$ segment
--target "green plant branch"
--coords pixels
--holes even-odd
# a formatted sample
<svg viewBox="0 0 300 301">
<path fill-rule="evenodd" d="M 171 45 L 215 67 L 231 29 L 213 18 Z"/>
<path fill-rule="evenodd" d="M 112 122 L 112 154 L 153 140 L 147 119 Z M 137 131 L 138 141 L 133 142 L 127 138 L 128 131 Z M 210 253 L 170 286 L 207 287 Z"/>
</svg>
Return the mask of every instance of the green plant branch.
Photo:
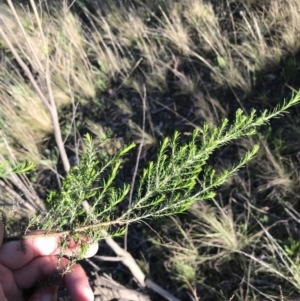
<svg viewBox="0 0 300 301">
<path fill-rule="evenodd" d="M 198 201 L 214 197 L 216 188 L 221 185 L 255 156 L 258 150 L 258 146 L 254 145 L 237 164 L 219 173 L 209 166 L 207 162 L 212 153 L 222 146 L 239 138 L 255 134 L 258 127 L 268 123 L 271 118 L 277 117 L 292 106 L 300 103 L 300 91 L 289 101 L 277 107 L 270 113 L 266 110 L 262 112 L 260 116 L 256 116 L 256 112 L 252 111 L 249 116 L 243 114 L 242 110 L 237 110 L 235 118 L 231 126 L 226 118 L 218 128 L 210 129 L 209 124 L 204 124 L 202 133 L 195 130 L 189 143 L 179 146 L 180 134 L 176 131 L 172 139 L 166 138 L 161 143 L 156 162 L 151 162 L 143 171 L 136 189 L 131 206 L 122 213 L 117 205 L 124 200 L 128 201 L 130 189 L 130 185 L 125 183 L 123 187 L 115 188 L 114 183 L 117 175 L 122 165 L 122 159 L 135 145 L 131 143 L 114 156 L 105 160 L 100 167 L 97 157 L 97 151 L 90 136 L 85 135 L 86 152 L 81 159 L 80 165 L 72 168 L 64 179 L 61 191 L 50 191 L 47 201 L 48 211 L 44 214 L 37 214 L 31 218 L 27 229 L 44 229 L 44 234 L 34 234 L 21 235 L 25 239 L 36 236 L 55 235 L 64 236 L 78 234 L 82 234 L 95 241 L 103 238 L 101 229 L 105 229 L 111 236 L 124 235 L 124 226 L 147 219 L 173 215 L 185 211 L 193 204 Z M 89 206 L 88 214 L 82 205 L 85 201 Z M 202 185 L 198 184 L 198 177 Z"/>
<path fill-rule="evenodd" d="M 16 163 L 7 161 L 7 160 L 2 159 L 0 162 L 0 178 L 3 178 L 8 177 L 12 174 L 16 174 L 25 173 L 35 168 L 35 164 L 30 162 L 18 162 Z M 0 158 L 1 160 L 1 155 Z"/>
</svg>

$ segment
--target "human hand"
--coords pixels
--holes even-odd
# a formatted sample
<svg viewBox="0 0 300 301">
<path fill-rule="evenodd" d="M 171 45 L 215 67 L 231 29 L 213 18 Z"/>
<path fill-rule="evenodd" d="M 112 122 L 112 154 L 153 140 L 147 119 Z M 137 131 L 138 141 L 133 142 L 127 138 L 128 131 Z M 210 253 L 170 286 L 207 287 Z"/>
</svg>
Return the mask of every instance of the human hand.
<svg viewBox="0 0 300 301">
<path fill-rule="evenodd" d="M 24 244 L 25 252 L 20 251 L 20 241 L 13 241 L 3 244 L 4 226 L 0 221 L 0 301 L 23 301 L 23 291 L 32 287 L 39 281 L 42 281 L 52 276 L 57 270 L 58 255 L 60 252 L 59 244 L 60 236 L 49 236 L 24 239 L 22 242 L 22 248 Z M 66 287 L 71 297 L 71 301 L 90 301 L 94 300 L 93 293 L 89 285 L 87 277 L 83 269 L 78 263 L 72 266 L 71 271 L 67 273 L 56 281 L 54 285 L 45 285 L 45 287 L 38 290 L 30 297 L 29 301 L 56 301 L 58 286 Z M 70 255 L 80 247 L 73 242 L 68 245 L 68 249 L 64 253 L 64 255 Z M 91 257 L 98 251 L 98 244 L 92 244 L 89 249 L 85 257 Z M 69 264 L 69 260 L 63 257 L 60 261 L 60 268 L 61 270 Z M 30 232 L 32 235 L 34 232 Z"/>
</svg>

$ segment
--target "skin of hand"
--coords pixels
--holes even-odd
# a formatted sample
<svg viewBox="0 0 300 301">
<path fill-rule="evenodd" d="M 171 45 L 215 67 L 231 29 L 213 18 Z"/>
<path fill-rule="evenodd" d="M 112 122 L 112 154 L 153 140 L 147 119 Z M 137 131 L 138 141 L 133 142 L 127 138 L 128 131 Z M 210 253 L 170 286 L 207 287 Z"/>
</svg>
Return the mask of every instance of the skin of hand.
<svg viewBox="0 0 300 301">
<path fill-rule="evenodd" d="M 4 226 L 0 221 L 0 301 L 22 301 L 23 297 L 23 290 L 30 288 L 35 285 L 38 280 L 42 281 L 52 276 L 56 270 L 59 252 L 60 254 L 59 244 L 60 236 L 48 236 L 24 239 L 22 243 L 27 251 L 24 254 L 20 249 L 20 241 L 13 241 L 3 244 Z M 66 287 L 71 297 L 71 301 L 94 301 L 94 296 L 86 275 L 83 269 L 78 263 L 72 266 L 71 271 L 67 273 L 62 277 L 52 286 L 46 286 L 34 292 L 28 301 L 57 301 L 57 291 L 59 287 Z M 68 244 L 68 248 L 63 254 L 69 256 L 80 247 L 72 241 Z M 86 258 L 95 255 L 98 249 L 98 243 L 90 245 Z M 68 258 L 62 257 L 60 263 L 60 268 L 63 269 L 69 262 Z M 40 233 L 44 233 L 40 231 L 33 231 L 29 234 Z"/>
</svg>

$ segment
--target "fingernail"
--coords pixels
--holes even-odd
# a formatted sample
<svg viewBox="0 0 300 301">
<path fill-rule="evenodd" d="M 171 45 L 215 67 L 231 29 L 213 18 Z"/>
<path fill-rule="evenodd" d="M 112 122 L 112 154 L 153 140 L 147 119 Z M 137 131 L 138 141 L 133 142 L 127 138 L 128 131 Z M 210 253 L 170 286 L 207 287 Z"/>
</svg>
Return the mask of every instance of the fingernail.
<svg viewBox="0 0 300 301">
<path fill-rule="evenodd" d="M 87 251 L 84 256 L 84 258 L 88 258 L 93 256 L 97 253 L 98 249 L 98 243 L 94 243 L 90 245 L 89 246 L 89 247 Z"/>
<path fill-rule="evenodd" d="M 52 294 L 46 294 L 42 296 L 41 301 L 52 301 L 52 296 L 53 298 Z"/>
</svg>

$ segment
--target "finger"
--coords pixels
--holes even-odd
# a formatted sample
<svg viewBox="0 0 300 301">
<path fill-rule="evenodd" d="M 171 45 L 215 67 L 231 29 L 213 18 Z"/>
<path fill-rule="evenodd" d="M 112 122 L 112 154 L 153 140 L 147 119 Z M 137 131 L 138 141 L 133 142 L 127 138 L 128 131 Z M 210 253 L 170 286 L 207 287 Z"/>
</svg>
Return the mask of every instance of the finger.
<svg viewBox="0 0 300 301">
<path fill-rule="evenodd" d="M 0 264 L 0 284 L 2 285 L 2 289 L 4 293 L 5 296 L 9 296 L 9 300 L 20 300 L 22 295 L 22 290 L 19 288 L 18 287 L 15 282 L 13 273 L 9 269 L 4 266 Z M 0 300 L 2 301 L 1 297 L 0 296 Z"/>
<path fill-rule="evenodd" d="M 0 300 L 3 301 L 8 301 L 4 294 L 1 284 L 0 285 Z"/>
<path fill-rule="evenodd" d="M 88 279 L 82 267 L 78 264 L 77 264 L 72 268 L 72 272 L 67 274 L 66 275 L 64 279 L 64 285 L 67 289 L 70 295 L 72 301 L 94 301 L 94 295 L 92 290 L 89 284 Z"/>
<path fill-rule="evenodd" d="M 0 263 L 11 269 L 18 269 L 28 263 L 35 258 L 41 256 L 58 255 L 60 252 L 60 243 L 62 239 L 61 236 L 43 236 L 41 237 L 27 238 L 20 241 L 12 241 L 4 244 L 0 249 Z M 81 248 L 81 242 L 75 243 L 72 238 L 68 240 L 67 245 L 68 248 L 64 251 L 64 255 L 71 256 Z M 95 243 L 90 245 L 85 257 L 90 257 L 96 254 L 99 244 Z M 32 234 L 33 232 L 29 233 Z"/>
<path fill-rule="evenodd" d="M 52 284 L 66 287 L 71 297 L 71 301 L 90 301 L 94 300 L 93 293 L 89 285 L 88 279 L 82 267 L 78 264 L 75 264 L 69 268 L 70 260 L 61 257 L 59 273 L 56 267 L 58 259 L 57 256 L 46 256 L 36 258 L 20 269 L 14 272 L 14 276 L 16 283 L 21 289 L 25 289 L 34 286 L 39 279 L 40 284 L 45 286 L 46 288 Z M 68 265 L 68 272 L 63 275 L 61 273 Z M 41 288 L 36 294 L 42 293 L 44 288 Z"/>
<path fill-rule="evenodd" d="M 57 299 L 57 292 L 59 287 L 57 285 L 53 285 L 53 286 L 42 289 L 33 294 L 30 298 L 29 301 L 56 301 Z"/>
</svg>

